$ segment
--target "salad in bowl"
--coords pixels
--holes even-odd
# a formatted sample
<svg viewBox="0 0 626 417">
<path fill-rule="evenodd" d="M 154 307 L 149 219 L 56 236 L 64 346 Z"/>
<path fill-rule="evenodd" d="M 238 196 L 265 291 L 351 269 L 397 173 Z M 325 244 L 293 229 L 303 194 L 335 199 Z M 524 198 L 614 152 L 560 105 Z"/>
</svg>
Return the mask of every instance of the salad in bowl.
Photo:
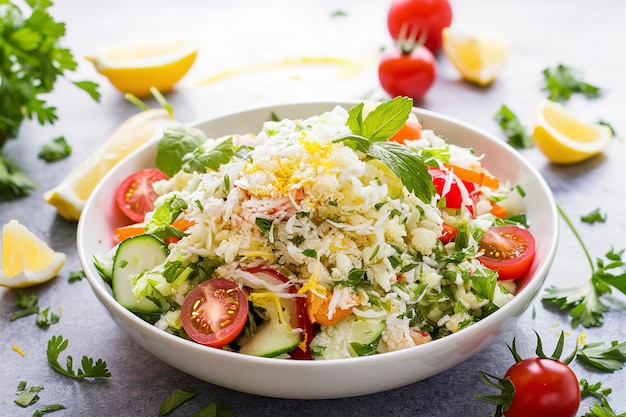
<svg viewBox="0 0 626 417">
<path fill-rule="evenodd" d="M 524 186 L 493 175 L 482 163 L 484 155 L 454 143 L 420 123 L 409 98 L 399 97 L 383 103 L 359 103 L 349 108 L 342 105 L 303 119 L 274 116 L 263 124 L 260 131 L 210 137 L 199 128 L 183 125 L 166 130 L 156 146 L 154 166 L 134 171 L 116 184 L 116 205 L 127 221 L 110 230 L 111 244 L 108 250 L 93 254 L 93 265 L 119 305 L 160 331 L 212 348 L 244 355 L 284 359 L 327 360 L 378 355 L 424 345 L 466 330 L 510 303 L 536 270 L 534 233 L 527 220 Z"/>
</svg>

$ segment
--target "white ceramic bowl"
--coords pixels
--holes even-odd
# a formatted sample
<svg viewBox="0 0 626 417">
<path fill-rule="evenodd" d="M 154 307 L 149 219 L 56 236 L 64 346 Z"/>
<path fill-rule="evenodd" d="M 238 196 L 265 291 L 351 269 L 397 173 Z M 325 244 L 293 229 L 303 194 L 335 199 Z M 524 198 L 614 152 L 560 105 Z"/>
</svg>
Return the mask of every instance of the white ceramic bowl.
<svg viewBox="0 0 626 417">
<path fill-rule="evenodd" d="M 112 197 L 118 184 L 128 175 L 141 168 L 154 166 L 156 143 L 149 143 L 122 161 L 99 183 L 86 204 L 78 225 L 77 240 L 79 257 L 93 291 L 117 324 L 133 339 L 152 354 L 184 372 L 211 383 L 243 392 L 272 397 L 310 399 L 350 397 L 384 391 L 422 380 L 457 365 L 489 345 L 527 309 L 544 282 L 555 254 L 558 236 L 558 218 L 553 196 L 541 176 L 515 150 L 496 138 L 465 123 L 437 113 L 414 109 L 424 126 L 447 138 L 449 142 L 474 149 L 479 154 L 485 154 L 484 165 L 499 178 L 520 184 L 526 192 L 527 218 L 536 241 L 536 257 L 527 279 L 521 282 L 515 298 L 498 311 L 462 331 L 417 347 L 371 356 L 347 359 L 308 361 L 286 360 L 250 356 L 207 347 L 172 335 L 160 330 L 137 317 L 114 300 L 111 289 L 99 276 L 92 262 L 94 254 L 105 254 L 112 246 L 112 230 L 125 223 Z M 288 104 L 254 109 L 193 124 L 212 138 L 229 134 L 257 132 L 273 112 L 281 118 L 303 118 L 330 110 L 338 104 L 350 109 L 355 103 L 314 102 L 310 103 Z"/>
</svg>

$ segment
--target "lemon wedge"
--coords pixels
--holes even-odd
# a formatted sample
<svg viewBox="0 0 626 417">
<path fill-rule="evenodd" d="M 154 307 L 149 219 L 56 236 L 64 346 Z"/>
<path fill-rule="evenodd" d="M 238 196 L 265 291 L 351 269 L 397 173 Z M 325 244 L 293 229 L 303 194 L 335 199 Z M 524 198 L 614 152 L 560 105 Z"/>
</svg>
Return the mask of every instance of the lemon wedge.
<svg viewBox="0 0 626 417">
<path fill-rule="evenodd" d="M 64 253 L 54 251 L 43 241 L 16 220 L 11 220 L 2 227 L 2 263 L 0 267 L 0 285 L 11 288 L 22 288 L 43 283 L 55 277 L 65 263 L 66 257 Z"/>
<path fill-rule="evenodd" d="M 86 55 L 86 59 L 92 62 L 98 72 L 108 78 L 112 85 L 124 93 L 129 93 L 139 97 L 149 95 L 151 86 L 163 93 L 169 91 L 189 71 L 197 56 L 197 46 L 185 38 L 175 39 L 139 39 L 125 43 L 115 44 Z"/>
<path fill-rule="evenodd" d="M 95 150 L 85 159 L 73 168 L 65 178 L 54 188 L 44 193 L 44 200 L 55 207 L 61 216 L 69 220 L 78 220 L 87 199 L 97 184 L 110 169 L 128 154 L 162 133 L 165 128 L 175 125 L 176 122 L 169 112 L 164 109 L 148 109 L 131 117 L 121 124 L 100 147 Z"/>
<path fill-rule="evenodd" d="M 442 36 L 444 53 L 447 57 L 466 80 L 485 86 L 489 84 L 499 75 L 506 65 L 510 54 L 510 44 L 505 40 L 495 36 L 489 35 L 468 34 L 449 28 L 445 28 L 442 32 Z"/>
<path fill-rule="evenodd" d="M 551 161 L 558 164 L 572 164 L 580 162 L 602 152 L 608 145 L 612 136 L 610 128 L 604 125 L 587 123 L 580 121 L 561 104 L 548 100 L 543 100 L 535 106 L 533 117 L 534 121 L 533 140 L 537 148 Z"/>
</svg>

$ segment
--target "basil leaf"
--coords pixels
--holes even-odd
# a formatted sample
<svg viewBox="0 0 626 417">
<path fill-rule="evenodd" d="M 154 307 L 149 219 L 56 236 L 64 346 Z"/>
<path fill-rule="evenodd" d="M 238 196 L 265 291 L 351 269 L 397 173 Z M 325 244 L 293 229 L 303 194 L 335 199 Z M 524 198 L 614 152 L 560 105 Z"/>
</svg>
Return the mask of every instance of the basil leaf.
<svg viewBox="0 0 626 417">
<path fill-rule="evenodd" d="M 182 169 L 186 172 L 198 172 L 203 173 L 208 171 L 206 170 L 216 170 L 223 164 L 228 163 L 235 153 L 233 146 L 233 140 L 231 136 L 210 149 L 201 146 L 197 148 L 192 152 L 184 156 L 182 162 Z"/>
<path fill-rule="evenodd" d="M 199 129 L 181 125 L 179 126 L 171 127 L 164 130 L 163 135 L 159 142 L 157 147 L 156 166 L 162 171 L 170 177 L 176 174 L 181 169 L 183 162 L 183 157 L 188 153 L 193 151 L 207 140 L 205 134 Z"/>
</svg>

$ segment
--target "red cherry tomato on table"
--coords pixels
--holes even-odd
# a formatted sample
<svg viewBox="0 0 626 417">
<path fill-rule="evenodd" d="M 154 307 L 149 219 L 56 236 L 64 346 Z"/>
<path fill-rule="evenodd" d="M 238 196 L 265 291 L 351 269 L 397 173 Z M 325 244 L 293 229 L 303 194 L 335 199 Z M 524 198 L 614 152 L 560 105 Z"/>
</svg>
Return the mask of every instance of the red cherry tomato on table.
<svg viewBox="0 0 626 417">
<path fill-rule="evenodd" d="M 490 227 L 479 242 L 480 250 L 483 254 L 477 259 L 486 267 L 498 271 L 500 280 L 513 280 L 522 277 L 529 269 L 533 261 L 535 254 L 535 240 L 532 234 L 528 231 L 519 227 L 510 225 L 511 226 L 498 226 Z"/>
<path fill-rule="evenodd" d="M 186 296 L 181 309 L 181 318 L 184 329 L 192 340 L 203 345 L 214 347 L 221 347 L 231 342 L 240 334 L 244 327 L 248 316 L 248 302 L 246 294 L 234 281 L 220 278 L 215 278 L 204 282 L 195 288 Z"/>
<path fill-rule="evenodd" d="M 146 213 L 154 209 L 154 203 L 158 196 L 152 186 L 154 182 L 161 180 L 168 179 L 167 175 L 161 171 L 155 168 L 143 169 L 132 174 L 125 179 L 117 188 L 115 198 L 118 206 L 122 212 L 130 219 L 137 223 L 143 222 Z"/>
<path fill-rule="evenodd" d="M 441 48 L 442 42 L 441 32 L 445 28 L 450 26 L 452 19 L 452 11 L 448 0 L 394 0 L 389 9 L 387 18 L 388 30 L 394 40 L 407 41 L 416 41 L 423 36 L 427 37 L 424 45 L 432 52 L 435 53 Z"/>
<path fill-rule="evenodd" d="M 417 101 L 422 99 L 434 83 L 436 76 L 436 62 L 434 57 L 430 51 L 423 46 L 419 46 L 410 52 L 405 52 L 396 47 L 389 48 L 383 53 L 378 69 L 379 80 L 382 88 L 392 97 L 401 96 L 407 96 Z"/>
<path fill-rule="evenodd" d="M 572 417 L 576 416 L 580 405 L 581 393 L 578 378 L 568 365 L 555 359 L 534 357 L 521 360 L 510 367 L 504 376 L 509 378 L 515 388 L 513 400 L 504 414 L 505 417 L 527 417 L 531 416 Z"/>
</svg>

